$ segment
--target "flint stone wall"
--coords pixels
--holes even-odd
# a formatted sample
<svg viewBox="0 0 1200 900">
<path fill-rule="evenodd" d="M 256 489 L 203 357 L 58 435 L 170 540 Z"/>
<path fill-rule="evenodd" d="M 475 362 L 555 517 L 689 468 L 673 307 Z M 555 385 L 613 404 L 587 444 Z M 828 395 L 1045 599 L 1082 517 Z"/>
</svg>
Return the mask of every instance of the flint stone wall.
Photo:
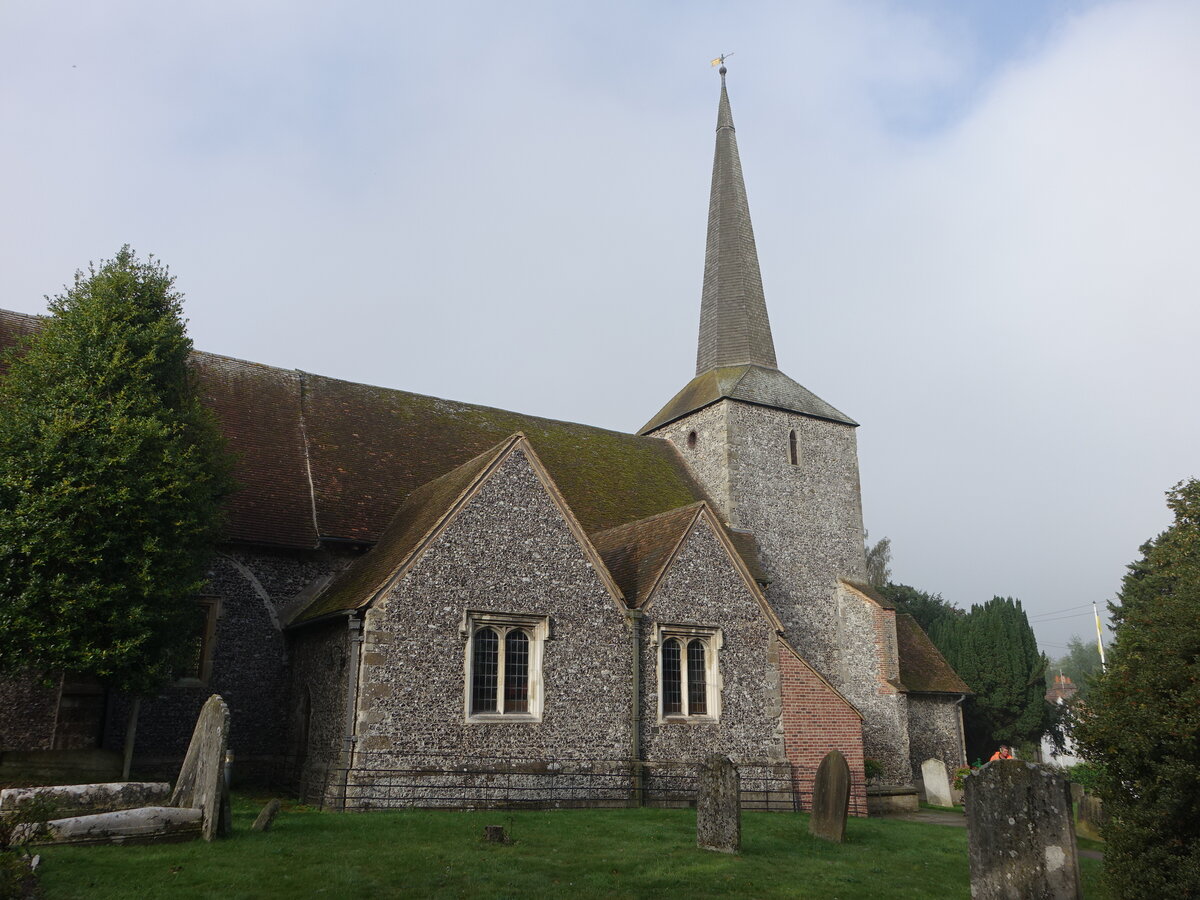
<svg viewBox="0 0 1200 900">
<path fill-rule="evenodd" d="M 12 751 L 49 750 L 53 748 L 59 688 L 57 683 L 50 687 L 45 686 L 39 678 L 30 675 L 0 680 L 0 710 L 4 711 L 0 718 L 0 751 Z"/>
<path fill-rule="evenodd" d="M 855 427 L 726 399 L 659 429 L 655 434 L 670 439 L 732 525 L 754 532 L 764 565 L 773 579 L 765 594 L 784 623 L 786 636 L 802 657 L 852 701 L 867 718 L 866 753 L 884 764 L 889 781 L 908 784 L 913 780 L 907 744 L 907 715 L 904 698 L 882 681 L 879 670 L 896 668 L 894 623 L 880 625 L 869 612 L 854 609 L 841 598 L 837 578 L 865 579 L 865 560 Z M 789 434 L 796 431 L 799 465 L 789 462 Z M 695 447 L 688 447 L 688 434 L 696 431 Z"/>
<path fill-rule="evenodd" d="M 308 802 L 320 804 L 334 801 L 341 792 L 338 768 L 344 765 L 341 754 L 345 731 L 346 704 L 349 685 L 350 642 L 347 621 L 342 618 L 291 630 L 291 687 L 288 710 L 287 755 L 282 764 L 286 781 L 297 785 L 299 795 Z"/>
<path fill-rule="evenodd" d="M 961 705 L 957 703 L 959 695 L 919 693 L 910 693 L 907 700 L 911 766 L 915 773 L 919 773 L 922 761 L 932 758 L 941 760 L 952 775 L 955 770 L 967 764 L 963 742 Z"/>
<path fill-rule="evenodd" d="M 366 769 L 407 766 L 415 756 L 436 753 L 444 763 L 460 757 L 499 756 L 549 759 L 630 758 L 630 642 L 621 611 L 522 452 L 514 452 L 430 545 L 413 568 L 366 614 L 364 651 L 357 708 L 358 743 L 354 761 L 360 776 Z M 544 705 L 541 721 L 468 721 L 466 713 L 466 656 L 468 635 L 462 630 L 466 610 L 549 616 L 550 635 L 544 646 L 542 673 Z"/>
<path fill-rule="evenodd" d="M 773 651 L 774 628 L 705 519 L 699 519 L 646 607 L 642 627 L 641 674 L 642 688 L 643 757 L 652 760 L 675 760 L 701 762 L 714 753 L 730 757 L 736 762 L 785 761 L 779 672 Z M 722 647 L 717 650 L 720 714 L 716 721 L 668 722 L 661 720 L 658 691 L 659 650 L 656 633 L 658 624 L 699 626 L 720 629 Z"/>
<path fill-rule="evenodd" d="M 237 778 L 273 775 L 282 750 L 280 736 L 286 728 L 289 656 L 281 628 L 284 614 L 296 595 L 348 564 L 355 551 L 276 552 L 226 547 L 214 557 L 204 595 L 218 598 L 219 610 L 212 653 L 211 677 L 206 681 L 186 678 L 166 688 L 158 697 L 143 700 L 139 716 L 133 767 L 140 772 L 173 778 L 185 753 L 193 725 L 205 700 L 213 693 L 220 693 L 229 705 L 233 722 L 230 749 L 235 752 Z M 129 700 L 115 695 L 111 700 L 103 745 L 118 751 L 123 747 Z"/>
</svg>

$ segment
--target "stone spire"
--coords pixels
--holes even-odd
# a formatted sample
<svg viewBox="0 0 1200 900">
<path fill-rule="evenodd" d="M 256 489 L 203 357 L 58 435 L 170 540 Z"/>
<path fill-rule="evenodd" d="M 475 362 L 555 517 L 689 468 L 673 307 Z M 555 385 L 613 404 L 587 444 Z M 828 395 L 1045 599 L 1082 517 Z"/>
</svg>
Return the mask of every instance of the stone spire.
<svg viewBox="0 0 1200 900">
<path fill-rule="evenodd" d="M 726 67 L 721 65 L 721 85 L 710 201 L 697 361 L 697 375 L 722 367 L 752 365 L 775 369 L 777 363 L 767 311 L 729 101 L 725 84 Z"/>
</svg>

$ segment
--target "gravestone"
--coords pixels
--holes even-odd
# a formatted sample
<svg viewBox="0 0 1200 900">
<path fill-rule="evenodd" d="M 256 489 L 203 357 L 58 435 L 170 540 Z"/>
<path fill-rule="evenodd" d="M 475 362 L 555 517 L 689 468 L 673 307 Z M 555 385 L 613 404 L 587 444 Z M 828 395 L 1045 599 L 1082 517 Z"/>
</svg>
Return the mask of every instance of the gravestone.
<svg viewBox="0 0 1200 900">
<path fill-rule="evenodd" d="M 922 777 L 925 788 L 926 802 L 932 805 L 948 807 L 953 806 L 953 803 L 946 766 L 940 759 L 931 758 L 924 761 L 921 766 Z"/>
<path fill-rule="evenodd" d="M 812 810 L 809 826 L 810 833 L 815 837 L 839 843 L 844 841 L 849 805 L 850 771 L 847 761 L 839 751 L 833 749 L 823 759 L 818 768 L 813 790 Z"/>
<path fill-rule="evenodd" d="M 967 778 L 965 796 L 972 900 L 1077 900 L 1080 896 L 1077 850 L 1068 782 L 1054 770 L 1018 760 L 1001 760 L 989 763 Z"/>
<path fill-rule="evenodd" d="M 170 803 L 172 807 L 200 809 L 203 813 L 203 835 L 206 840 L 228 833 L 228 792 L 224 775 L 225 756 L 228 746 L 230 715 L 227 705 L 219 695 L 213 694 L 205 703 L 198 718 Z"/>
<path fill-rule="evenodd" d="M 1094 840 L 1102 839 L 1101 829 L 1104 823 L 1104 815 L 1102 802 L 1099 797 L 1084 791 L 1078 803 L 1078 819 L 1076 827 L 1079 835 Z"/>
<path fill-rule="evenodd" d="M 269 831 L 281 807 L 281 801 L 277 798 L 273 798 L 263 809 L 258 816 L 252 826 L 252 830 L 263 832 Z"/>
<path fill-rule="evenodd" d="M 735 854 L 740 850 L 740 776 L 734 763 L 727 757 L 715 754 L 707 758 L 700 771 L 696 811 L 697 846 L 702 849 Z"/>
</svg>

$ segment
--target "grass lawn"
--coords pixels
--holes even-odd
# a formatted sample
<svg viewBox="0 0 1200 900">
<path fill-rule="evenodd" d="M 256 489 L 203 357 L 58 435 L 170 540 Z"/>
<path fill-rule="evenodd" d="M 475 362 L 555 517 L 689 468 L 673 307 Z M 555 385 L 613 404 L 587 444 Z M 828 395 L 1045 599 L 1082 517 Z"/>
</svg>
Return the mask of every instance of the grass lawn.
<svg viewBox="0 0 1200 900">
<path fill-rule="evenodd" d="M 729 856 L 696 849 L 693 811 L 659 809 L 465 812 L 418 810 L 340 814 L 286 806 L 268 834 L 248 830 L 262 802 L 240 798 L 235 801 L 234 836 L 210 845 L 201 842 L 157 846 L 45 848 L 42 882 L 47 898 L 131 898 L 359 896 L 534 897 L 702 897 L 725 896 L 821 898 L 969 898 L 965 829 L 881 819 L 851 819 L 846 844 L 835 845 L 809 838 L 806 814 L 744 813 L 741 855 Z M 1085 898 L 1103 898 L 1099 860 L 1083 860 Z M 507 846 L 482 842 L 484 824 L 504 824 L 515 842 Z"/>
</svg>

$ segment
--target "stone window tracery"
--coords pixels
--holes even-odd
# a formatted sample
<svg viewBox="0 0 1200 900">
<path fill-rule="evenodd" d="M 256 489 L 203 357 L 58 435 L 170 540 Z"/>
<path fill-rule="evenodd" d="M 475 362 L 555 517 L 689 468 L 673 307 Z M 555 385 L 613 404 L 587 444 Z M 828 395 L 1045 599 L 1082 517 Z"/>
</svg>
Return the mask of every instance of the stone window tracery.
<svg viewBox="0 0 1200 900">
<path fill-rule="evenodd" d="M 697 626 L 661 625 L 658 630 L 659 721 L 715 721 L 719 716 L 721 687 L 718 663 L 718 652 L 721 645 L 721 635 L 718 629 Z"/>
<path fill-rule="evenodd" d="M 540 720 L 542 711 L 542 650 L 549 631 L 547 617 L 467 611 L 462 630 L 467 639 L 465 704 L 467 720 L 474 722 Z"/>
</svg>

